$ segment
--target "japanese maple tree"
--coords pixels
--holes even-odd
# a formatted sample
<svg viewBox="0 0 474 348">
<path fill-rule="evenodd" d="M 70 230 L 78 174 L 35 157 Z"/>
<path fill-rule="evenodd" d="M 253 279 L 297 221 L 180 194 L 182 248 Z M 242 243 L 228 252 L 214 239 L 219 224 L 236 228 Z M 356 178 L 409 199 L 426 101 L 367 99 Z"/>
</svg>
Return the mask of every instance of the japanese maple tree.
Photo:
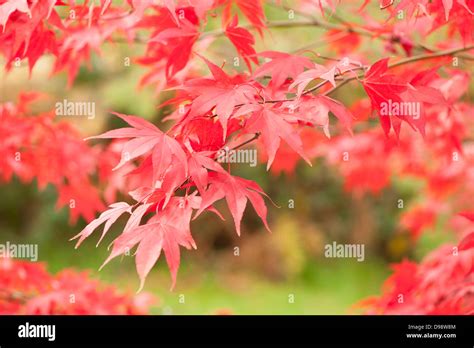
<svg viewBox="0 0 474 348">
<path fill-rule="evenodd" d="M 163 106 L 171 108 L 166 129 L 139 116 L 112 112 L 127 125 L 92 137 L 86 143 L 69 124 L 54 121 L 54 112 L 31 116 L 29 106 L 39 94 L 23 93 L 17 101 L 0 104 L 0 179 L 8 182 L 14 174 L 26 182 L 36 178 L 40 187 L 52 182 L 59 192 L 58 206 L 69 205 L 72 198 L 77 208 L 70 211 L 71 223 L 81 216 L 90 223 L 74 237 L 77 247 L 94 233 L 100 234 L 99 243 L 121 216 L 127 217 L 122 233 L 114 239 L 111 252 L 104 265 L 116 257 L 134 250 L 136 267 L 142 289 L 147 276 L 163 253 L 175 286 L 182 248 L 196 249 L 189 223 L 207 211 L 223 218 L 214 204 L 225 200 L 238 234 L 246 207 L 251 205 L 267 230 L 272 228 L 266 217 L 272 200 L 255 181 L 235 175 L 231 166 L 218 162 L 218 151 L 256 145 L 269 173 L 293 172 L 300 159 L 310 165 L 319 157 L 336 167 L 345 180 L 345 189 L 356 194 L 377 194 L 393 180 L 416 177 L 424 182 L 422 200 L 404 210 L 400 222 L 416 238 L 443 213 L 458 219 L 457 213 L 471 209 L 474 195 L 474 150 L 472 139 L 474 107 L 468 96 L 474 57 L 474 1 L 459 0 L 337 1 L 300 0 L 292 3 L 254 0 L 151 0 L 101 1 L 49 0 L 0 0 L 0 49 L 6 72 L 27 61 L 31 74 L 41 56 L 54 56 L 53 75 L 66 72 L 69 86 L 74 86 L 80 67 L 90 65 L 91 55 L 100 55 L 102 46 L 124 41 L 131 45 L 145 46 L 131 61 L 148 69 L 136 87 L 152 87 L 156 95 L 173 92 Z M 410 304 L 391 311 L 392 292 L 371 303 L 382 312 L 417 312 L 424 307 L 428 313 L 472 313 L 472 298 L 465 302 L 458 300 L 469 289 L 472 270 L 465 267 L 473 258 L 470 240 L 462 239 L 458 261 L 442 262 L 450 257 L 444 248 L 421 264 L 402 263 L 390 281 L 396 287 L 409 287 Z M 442 284 L 417 278 L 419 273 L 447 274 L 460 268 L 465 273 L 454 276 L 453 297 L 431 308 L 418 301 L 417 293 L 436 291 Z M 292 28 L 310 27 L 323 33 L 315 43 L 282 51 L 271 48 L 272 32 L 283 28 L 290 36 Z M 228 42 L 234 59 L 213 55 L 206 49 L 221 39 Z M 361 99 L 349 103 L 343 95 L 357 88 L 364 92 Z M 285 20 L 267 20 L 266 10 L 272 6 Z M 328 46 L 331 56 L 319 54 L 318 45 Z M 470 232 L 466 226 L 458 229 L 460 240 Z M 118 191 L 129 199 L 116 202 Z M 345 20 L 344 13 L 360 20 Z M 113 139 L 109 143 L 94 139 Z"/>
</svg>

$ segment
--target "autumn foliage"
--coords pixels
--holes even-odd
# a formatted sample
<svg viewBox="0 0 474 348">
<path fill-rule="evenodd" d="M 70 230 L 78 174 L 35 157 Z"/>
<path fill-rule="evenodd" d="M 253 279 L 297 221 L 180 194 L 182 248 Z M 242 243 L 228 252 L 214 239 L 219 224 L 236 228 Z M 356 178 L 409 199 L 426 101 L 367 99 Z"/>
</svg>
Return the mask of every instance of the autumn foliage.
<svg viewBox="0 0 474 348">
<path fill-rule="evenodd" d="M 474 107 L 468 96 L 471 77 L 468 68 L 473 59 L 474 3 L 466 0 L 335 1 L 304 0 L 293 3 L 247 0 L 129 0 L 118 3 L 110 1 L 0 0 L 0 51 L 7 71 L 27 62 L 31 74 L 41 56 L 54 56 L 53 75 L 66 71 L 69 86 L 74 86 L 80 67 L 89 65 L 92 53 L 101 56 L 101 47 L 119 42 L 145 46 L 144 53 L 131 58 L 133 63 L 147 68 L 137 87 L 151 87 L 156 94 L 173 91 L 173 96 L 161 106 L 172 109 L 163 128 L 139 116 L 112 112 L 125 126 L 91 137 L 87 142 L 66 122 L 56 122 L 54 111 L 32 116 L 29 105 L 37 98 L 48 98 L 35 93 L 21 94 L 16 102 L 0 103 L 0 180 L 7 182 L 15 175 L 27 183 L 35 177 L 40 188 L 53 183 L 59 194 L 58 207 L 67 206 L 73 198 L 76 206 L 70 210 L 71 224 L 81 217 L 90 223 L 74 237 L 78 246 L 95 233 L 99 243 L 119 217 L 126 216 L 123 232 L 115 238 L 105 264 L 133 249 L 141 288 L 162 253 L 171 273 L 173 287 L 176 282 L 182 248 L 196 249 L 189 223 L 206 212 L 223 218 L 214 204 L 224 200 L 232 217 L 238 235 L 246 206 L 252 206 L 267 231 L 272 229 L 267 217 L 268 209 L 278 209 L 256 181 L 234 175 L 231 166 L 217 161 L 218 152 L 224 147 L 235 149 L 255 145 L 270 174 L 293 173 L 300 159 L 310 165 L 321 158 L 342 175 L 345 189 L 356 195 L 377 195 L 395 179 L 414 178 L 422 183 L 421 200 L 404 208 L 399 223 L 416 239 L 443 214 L 453 217 L 445 225 L 455 228 L 457 240 L 463 240 L 455 256 L 450 246 L 443 246 L 418 264 L 408 261 L 394 267 L 395 273 L 388 281 L 382 297 L 370 301 L 370 311 L 385 313 L 472 313 L 474 303 L 472 299 L 473 249 L 466 236 L 473 229 L 457 213 L 471 209 L 474 195 L 474 150 L 472 139 Z M 318 39 L 330 47 L 331 57 L 320 55 L 314 47 L 294 47 L 294 51 L 256 50 L 258 41 L 269 44 L 274 28 L 319 27 L 327 32 Z M 101 292 L 88 293 L 87 280 L 84 284 L 84 297 L 96 296 L 105 300 L 104 313 L 137 313 L 131 299 Z M 57 309 L 43 297 L 32 304 L 12 304 L 14 311 L 86 313 L 90 310 L 86 302 L 76 309 Z M 233 59 L 211 58 L 205 50 L 221 37 L 233 46 Z M 42 268 L 13 263 L 8 267 L 22 267 L 29 276 L 51 279 Z M 265 6 L 274 7 L 290 19 L 274 22 L 266 20 Z M 66 288 L 80 282 L 81 276 L 68 273 L 56 277 Z M 360 87 L 364 98 L 348 103 L 343 94 Z M 353 23 L 335 15 L 340 8 L 362 19 Z M 383 43 L 383 51 L 368 48 L 374 41 Z M 18 280 L 17 286 L 41 290 Z M 389 107 L 414 106 L 409 112 Z M 396 305 L 399 294 L 404 296 L 403 306 Z M 206 29 L 217 20 L 218 29 Z M 434 33 L 436 40 L 423 40 Z M 127 200 L 117 201 L 124 194 Z"/>
<path fill-rule="evenodd" d="M 406 260 L 393 266 L 394 273 L 384 283 L 382 296 L 375 298 L 370 298 L 359 304 L 369 309 L 370 314 L 422 314 L 429 315 L 452 314 L 474 314 L 474 297 L 472 293 L 473 282 L 471 277 L 474 272 L 472 260 L 474 251 L 474 232 L 467 236 L 456 246 L 444 245 L 431 253 L 419 264 Z"/>
</svg>

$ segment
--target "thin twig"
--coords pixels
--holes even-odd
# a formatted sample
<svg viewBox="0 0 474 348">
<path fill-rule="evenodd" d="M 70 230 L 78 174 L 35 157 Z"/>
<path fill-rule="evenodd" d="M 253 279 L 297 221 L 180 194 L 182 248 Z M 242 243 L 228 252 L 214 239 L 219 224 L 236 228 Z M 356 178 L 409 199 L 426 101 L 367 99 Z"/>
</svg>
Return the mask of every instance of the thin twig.
<svg viewBox="0 0 474 348">
<path fill-rule="evenodd" d="M 255 133 L 253 137 L 234 147 L 230 150 L 235 150 L 248 144 L 259 138 L 260 134 L 258 131 L 257 133 Z"/>
</svg>

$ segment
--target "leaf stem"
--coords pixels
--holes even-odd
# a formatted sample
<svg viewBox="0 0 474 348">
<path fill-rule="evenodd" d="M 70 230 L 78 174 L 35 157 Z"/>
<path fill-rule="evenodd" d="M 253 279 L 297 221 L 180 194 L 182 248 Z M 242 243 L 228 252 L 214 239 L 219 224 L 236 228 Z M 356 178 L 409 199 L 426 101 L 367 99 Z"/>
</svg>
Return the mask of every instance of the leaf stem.
<svg viewBox="0 0 474 348">
<path fill-rule="evenodd" d="M 258 132 L 256 133 L 255 133 L 253 137 L 234 147 L 230 150 L 235 150 L 244 146 L 252 142 L 260 137 L 260 133 Z"/>
</svg>

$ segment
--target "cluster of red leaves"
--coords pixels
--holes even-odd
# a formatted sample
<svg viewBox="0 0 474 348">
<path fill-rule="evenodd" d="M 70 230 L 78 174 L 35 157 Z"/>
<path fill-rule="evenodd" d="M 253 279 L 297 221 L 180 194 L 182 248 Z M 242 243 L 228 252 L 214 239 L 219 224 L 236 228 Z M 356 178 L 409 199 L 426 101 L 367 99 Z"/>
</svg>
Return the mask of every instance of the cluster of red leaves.
<svg viewBox="0 0 474 348">
<path fill-rule="evenodd" d="M 426 20 L 425 26 L 431 31 L 435 31 L 442 27 L 447 26 L 449 36 L 452 37 L 454 33 L 459 32 L 465 43 L 472 42 L 474 38 L 474 24 L 471 17 L 474 13 L 474 5 L 472 1 L 460 0 L 403 0 L 396 3 L 392 0 L 381 0 L 380 7 L 385 9 L 390 12 L 391 18 L 401 11 L 405 11 L 409 19 L 414 18 L 414 20 Z"/>
<path fill-rule="evenodd" d="M 71 86 L 81 65 L 88 62 L 92 52 L 100 54 L 102 45 L 106 42 L 115 40 L 121 34 L 128 42 L 141 39 L 136 34 L 142 30 L 148 30 L 150 34 L 145 55 L 136 59 L 138 63 L 151 67 L 151 72 L 143 77 L 140 85 L 157 84 L 158 91 L 180 77 L 176 75 L 188 65 L 194 47 L 202 33 L 201 29 L 206 23 L 208 13 L 220 7 L 224 11 L 222 24 L 226 35 L 250 67 L 250 61 L 256 62 L 253 37 L 247 29 L 238 26 L 238 17 L 232 17 L 232 6 L 234 2 L 247 18 L 260 32 L 265 27 L 263 9 L 259 1 L 244 0 L 198 1 L 164 1 L 164 7 L 151 0 L 128 0 L 120 4 L 105 0 L 100 1 L 100 5 L 93 1 L 87 0 L 79 4 L 74 0 L 47 0 L 0 0 L 0 53 L 6 57 L 8 70 L 25 59 L 29 61 L 30 72 L 41 55 L 52 54 L 56 59 L 53 72 L 67 71 L 69 84 Z"/>
<path fill-rule="evenodd" d="M 53 314 L 60 315 L 70 314 L 83 315 L 91 314 L 98 315 L 132 315 L 147 314 L 149 306 L 155 301 L 149 294 L 144 293 L 135 296 L 117 291 L 113 286 L 103 284 L 96 280 L 90 278 L 87 272 L 78 272 L 68 269 L 62 271 L 55 276 L 48 273 L 44 264 L 40 263 L 14 260 L 5 258 L 0 258 L 0 314 L 32 314 L 49 315 Z"/>
<path fill-rule="evenodd" d="M 117 149 L 118 143 L 111 143 L 107 148 L 93 147 L 88 146 L 74 127 L 69 122 L 61 121 L 56 123 L 54 112 L 49 112 L 34 114 L 30 111 L 31 103 L 43 96 L 37 93 L 24 93 L 19 96 L 17 103 L 8 103 L 0 104 L 0 136 L 2 140 L 0 147 L 0 181 L 9 182 L 14 174 L 24 183 L 29 183 L 35 178 L 39 189 L 43 189 L 49 185 L 54 185 L 58 193 L 57 208 L 68 207 L 71 225 L 77 222 L 78 217 L 82 217 L 87 221 L 92 221 L 98 211 L 102 211 L 105 207 L 97 184 L 104 187 L 104 197 L 107 202 L 113 202 L 116 198 L 118 192 L 127 192 L 127 187 L 123 175 L 123 171 L 112 171 L 111 162 L 115 162 L 120 153 Z M 98 175 L 98 181 L 92 179 Z"/>
<path fill-rule="evenodd" d="M 66 206 L 70 207 L 70 219 L 73 224 L 80 215 L 89 221 L 93 219 L 96 213 L 104 208 L 99 192 L 91 180 L 91 175 L 95 173 L 97 157 L 95 151 L 85 144 L 75 129 L 67 122 L 54 122 L 54 114 L 50 112 L 32 116 L 29 110 L 30 102 L 38 98 L 39 94 L 22 94 L 16 105 L 11 103 L 0 104 L 0 135 L 2 139 L 0 146 L 0 180 L 9 181 L 14 173 L 24 182 L 31 182 L 32 178 L 36 178 L 39 189 L 43 189 L 49 184 L 55 185 L 59 195 L 57 203 L 58 207 Z"/>
<path fill-rule="evenodd" d="M 171 272 L 174 286 L 180 258 L 179 247 L 196 248 L 189 226 L 194 211 L 196 217 L 206 210 L 217 212 L 212 205 L 217 201 L 225 199 L 235 223 L 236 232 L 240 235 L 240 222 L 249 200 L 268 230 L 266 219 L 267 211 L 263 198 L 264 193 L 257 183 L 231 175 L 215 160 L 219 150 L 226 146 L 230 147 L 247 134 L 260 135 L 260 143 L 267 155 L 267 169 L 271 166 L 282 140 L 295 152 L 307 160 L 298 130 L 301 124 L 321 127 L 329 134 L 329 112 L 332 111 L 348 129 L 353 117 L 342 104 L 326 96 L 302 96 L 295 100 L 267 103 L 272 98 L 282 96 L 288 90 L 287 77 L 295 77 L 295 84 L 309 83 L 297 77 L 305 73 L 312 79 L 334 80 L 335 70 L 351 71 L 340 63 L 327 68 L 314 63 L 306 57 L 274 52 L 265 52 L 260 55 L 271 59 L 256 70 L 253 76 L 243 74 L 229 75 L 216 65 L 203 58 L 212 74 L 210 78 L 194 78 L 177 87 L 182 91 L 179 98 L 181 105 L 171 117 L 177 123 L 166 133 L 139 117 L 116 114 L 132 127 L 109 131 L 95 138 L 131 139 L 124 144 L 118 168 L 135 160 L 142 159 L 138 167 L 130 172 L 131 176 L 140 175 L 140 183 L 129 193 L 136 203 L 132 205 L 125 202 L 116 203 L 78 234 L 78 245 L 102 223 L 106 223 L 102 236 L 122 214 L 131 214 L 122 235 L 114 241 L 112 252 L 106 262 L 138 245 L 136 252 L 136 263 L 142 286 L 147 275 L 163 250 Z M 259 80 L 265 73 L 273 76 L 269 84 L 263 85 Z M 283 70 L 283 66 L 292 66 L 292 70 Z M 140 225 L 145 218 L 147 223 Z"/>
<path fill-rule="evenodd" d="M 70 86 L 74 80 L 82 63 L 88 61 L 92 51 L 99 53 L 101 45 L 115 33 L 124 33 L 127 38 L 133 38 L 134 33 L 132 30 L 137 22 L 142 18 L 144 10 L 150 5 L 152 1 L 146 0 L 127 0 L 127 6 L 112 6 L 112 1 L 102 1 L 100 6 L 95 5 L 95 2 L 87 0 L 79 5 L 73 0 L 65 2 L 61 0 L 1 0 L 0 5 L 0 43 L 1 41 L 0 51 L 7 59 L 6 69 L 10 69 L 24 59 L 28 59 L 30 72 L 39 58 L 45 54 L 53 54 L 56 58 L 54 73 L 67 69 Z"/>
<path fill-rule="evenodd" d="M 465 236 L 457 246 L 443 245 L 424 258 L 422 262 L 418 264 L 410 261 L 404 261 L 393 266 L 394 273 L 387 279 L 383 286 L 383 292 L 381 296 L 367 299 L 360 303 L 360 306 L 366 309 L 368 314 L 417 314 L 436 315 L 447 314 L 470 315 L 474 314 L 474 231 Z"/>
</svg>

